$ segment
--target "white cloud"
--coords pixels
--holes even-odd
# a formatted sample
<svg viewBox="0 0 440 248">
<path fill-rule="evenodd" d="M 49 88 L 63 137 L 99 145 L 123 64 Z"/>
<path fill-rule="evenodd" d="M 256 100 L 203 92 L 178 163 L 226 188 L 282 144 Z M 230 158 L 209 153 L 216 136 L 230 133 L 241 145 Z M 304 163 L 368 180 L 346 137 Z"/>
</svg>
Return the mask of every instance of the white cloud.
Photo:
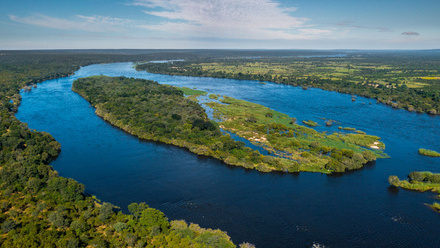
<svg viewBox="0 0 440 248">
<path fill-rule="evenodd" d="M 20 23 L 50 28 L 62 30 L 78 30 L 92 32 L 121 31 L 123 31 L 123 26 L 135 22 L 131 20 L 116 18 L 100 16 L 89 16 L 77 15 L 71 20 L 60 18 L 52 17 L 40 14 L 32 16 L 26 17 L 18 17 L 13 15 L 9 15 L 10 20 Z"/>
<path fill-rule="evenodd" d="M 181 36 L 204 37 L 211 37 L 231 39 L 267 39 L 271 40 L 278 39 L 313 39 L 330 33 L 329 30 L 310 29 L 306 23 L 310 20 L 303 17 L 293 17 L 289 12 L 296 11 L 295 7 L 287 8 L 272 0 L 251 0 L 247 1 L 233 0 L 137 0 L 132 4 L 146 8 L 145 13 L 154 16 L 159 17 L 164 19 L 163 23 L 142 25 L 141 27 L 152 30 L 175 34 Z"/>
</svg>

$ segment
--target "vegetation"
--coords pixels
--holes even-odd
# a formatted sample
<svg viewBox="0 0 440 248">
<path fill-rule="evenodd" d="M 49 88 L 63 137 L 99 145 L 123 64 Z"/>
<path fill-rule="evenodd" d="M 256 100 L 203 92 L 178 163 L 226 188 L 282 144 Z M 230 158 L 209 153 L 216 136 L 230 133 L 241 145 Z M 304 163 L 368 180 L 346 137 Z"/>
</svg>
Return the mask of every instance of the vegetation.
<svg viewBox="0 0 440 248">
<path fill-rule="evenodd" d="M 200 90 L 198 90 L 185 87 L 178 87 L 178 89 L 180 89 L 183 93 L 183 94 L 187 96 L 201 95 L 205 95 L 208 93 Z"/>
<path fill-rule="evenodd" d="M 214 102 L 207 103 L 207 105 L 215 110 L 214 115 L 223 120 L 219 124 L 223 129 L 236 134 L 260 146 L 279 157 L 292 161 L 295 166 L 301 171 L 307 171 L 327 173 L 336 172 L 343 172 L 347 170 L 360 169 L 365 163 L 387 156 L 381 150 L 375 149 L 370 149 L 369 146 L 376 144 L 384 149 L 385 145 L 379 141 L 380 137 L 363 134 L 348 134 L 336 133 L 329 135 L 324 134 L 307 127 L 295 124 L 296 119 L 289 116 L 257 104 L 231 98 L 224 96 L 220 101 L 222 103 Z"/>
<path fill-rule="evenodd" d="M 399 187 L 410 190 L 421 191 L 419 192 L 431 191 L 440 194 L 440 173 L 435 174 L 430 172 L 421 172 L 413 171 L 408 176 L 408 180 L 401 180 L 396 176 L 389 176 L 388 181 L 393 187 Z M 440 203 L 434 202 L 431 206 L 435 211 L 440 211 Z"/>
<path fill-rule="evenodd" d="M 258 152 L 244 146 L 243 142 L 235 141 L 228 135 L 222 133 L 216 123 L 208 119 L 204 109 L 196 102 L 184 97 L 183 92 L 171 86 L 161 85 L 156 82 L 146 80 L 120 77 L 115 78 L 100 76 L 79 79 L 73 83 L 73 90 L 81 95 L 96 108 L 96 113 L 110 123 L 142 139 L 157 141 L 185 148 L 196 154 L 213 157 L 232 165 L 240 166 L 250 169 L 256 169 L 263 172 L 276 171 L 283 171 L 294 172 L 298 171 L 297 163 L 289 160 L 262 155 Z"/>
<path fill-rule="evenodd" d="M 241 79 L 272 82 L 297 86 L 301 86 L 305 89 L 313 87 L 350 94 L 354 94 L 370 98 L 375 98 L 379 102 L 397 108 L 436 115 L 440 113 L 440 56 L 436 53 L 429 54 L 421 53 L 372 53 L 368 54 L 360 52 L 361 53 L 340 57 L 263 57 L 256 59 L 237 58 L 233 59 L 218 59 L 178 62 L 171 64 L 141 64 L 135 67 L 139 70 L 148 70 L 149 72 L 176 75 L 211 77 Z M 352 101 L 357 100 L 354 95 Z"/>
<path fill-rule="evenodd" d="M 440 157 L 440 153 L 438 153 L 438 152 L 426 149 L 421 148 L 417 151 L 421 154 L 427 156 L 436 157 Z"/>
<path fill-rule="evenodd" d="M 318 126 L 318 123 L 311 120 L 306 121 L 304 120 L 303 119 L 303 123 L 309 126 L 313 127 Z"/>
<path fill-rule="evenodd" d="M 123 213 L 109 203 L 101 203 L 93 197 L 84 194 L 84 186 L 74 180 L 61 177 L 48 164 L 59 155 L 60 145 L 50 134 L 29 129 L 26 124 L 18 121 L 14 115 L 20 101 L 19 89 L 45 80 L 70 75 L 81 66 L 93 63 L 132 60 L 148 57 L 144 56 L 119 55 L 102 53 L 97 55 L 80 51 L 76 52 L 6 52 L 0 58 L 0 193 L 0 247 L 7 247 L 209 247 L 235 247 L 226 234 L 218 230 L 204 229 L 195 224 L 188 224 L 183 221 L 168 221 L 163 213 L 143 203 L 129 205 L 130 215 Z M 149 58 L 161 58 L 160 54 L 153 54 Z"/>
</svg>

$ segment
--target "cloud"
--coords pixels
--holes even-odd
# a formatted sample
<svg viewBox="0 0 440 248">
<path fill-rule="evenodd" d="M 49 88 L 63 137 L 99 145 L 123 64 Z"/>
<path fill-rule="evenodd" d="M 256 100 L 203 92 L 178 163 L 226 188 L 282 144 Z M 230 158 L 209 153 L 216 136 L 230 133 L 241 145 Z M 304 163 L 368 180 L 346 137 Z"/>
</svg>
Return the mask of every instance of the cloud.
<svg viewBox="0 0 440 248">
<path fill-rule="evenodd" d="M 123 25 L 134 23 L 132 20 L 116 18 L 100 16 L 89 16 L 77 15 L 71 20 L 60 18 L 52 17 L 40 14 L 35 15 L 27 17 L 20 17 L 13 15 L 9 15 L 10 20 L 19 23 L 49 28 L 63 30 L 78 30 L 92 32 L 121 31 L 123 31 Z"/>
<path fill-rule="evenodd" d="M 401 33 L 403 35 L 412 36 L 416 36 L 421 35 L 417 32 L 410 31 Z"/>
<path fill-rule="evenodd" d="M 342 26 L 352 28 L 361 29 L 365 29 L 376 30 L 380 32 L 393 32 L 393 30 L 389 28 L 383 27 L 374 27 L 358 25 L 354 25 L 354 22 L 350 21 L 341 21 L 343 22 L 333 23 L 331 24 L 338 26 Z"/>
<path fill-rule="evenodd" d="M 146 8 L 145 13 L 149 15 L 159 17 L 161 21 L 160 23 L 140 25 L 143 28 L 182 36 L 205 37 L 213 37 L 235 39 L 307 39 L 316 38 L 320 35 L 331 33 L 329 30 L 310 29 L 310 25 L 306 23 L 310 21 L 308 18 L 292 16 L 290 13 L 298 9 L 294 7 L 283 7 L 278 3 L 272 0 L 252 0 L 248 1 L 226 0 L 135 0 L 132 5 L 141 6 Z"/>
</svg>

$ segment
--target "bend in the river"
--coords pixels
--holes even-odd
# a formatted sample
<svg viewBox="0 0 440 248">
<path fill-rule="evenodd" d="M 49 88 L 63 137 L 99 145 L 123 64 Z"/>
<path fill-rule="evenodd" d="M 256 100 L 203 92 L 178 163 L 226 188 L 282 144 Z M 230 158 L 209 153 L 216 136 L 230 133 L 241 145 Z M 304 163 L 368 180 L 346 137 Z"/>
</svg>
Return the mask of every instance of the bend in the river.
<svg viewBox="0 0 440 248">
<path fill-rule="evenodd" d="M 86 190 L 104 201 L 109 201 L 125 209 L 130 202 L 144 202 L 166 213 L 170 219 L 183 219 L 197 223 L 204 227 L 219 228 L 228 232 L 236 244 L 246 241 L 261 247 L 299 247 L 310 246 L 315 243 L 330 247 L 440 247 L 440 227 L 438 223 L 439 216 L 423 204 L 431 201 L 427 194 L 401 190 L 397 192 L 388 188 L 387 177 L 392 174 L 402 178 L 414 170 L 437 172 L 440 164 L 437 159 L 419 155 L 417 151 L 420 147 L 434 149 L 440 146 L 440 123 L 438 117 L 392 109 L 359 96 L 356 102 L 351 102 L 351 96 L 317 89 L 304 90 L 291 86 L 226 79 L 200 78 L 161 75 L 135 71 L 131 63 L 84 66 L 71 77 L 46 81 L 30 92 L 22 92 L 23 99 L 17 117 L 31 128 L 51 133 L 63 146 L 59 158 L 51 164 L 62 176 L 71 177 L 86 185 Z M 375 164 L 343 176 L 302 173 L 298 175 L 278 174 L 266 174 L 227 166 L 216 160 L 197 156 L 177 147 L 139 140 L 111 126 L 95 115 L 94 111 L 85 100 L 70 90 L 73 79 L 100 74 L 111 76 L 123 76 L 150 79 L 161 83 L 200 89 L 212 94 L 219 94 L 258 103 L 302 120 L 313 120 L 321 124 L 318 130 L 336 131 L 338 125 L 327 128 L 321 118 L 336 120 L 343 126 L 349 126 L 381 137 L 387 146 L 387 153 L 393 158 L 378 160 Z"/>
</svg>

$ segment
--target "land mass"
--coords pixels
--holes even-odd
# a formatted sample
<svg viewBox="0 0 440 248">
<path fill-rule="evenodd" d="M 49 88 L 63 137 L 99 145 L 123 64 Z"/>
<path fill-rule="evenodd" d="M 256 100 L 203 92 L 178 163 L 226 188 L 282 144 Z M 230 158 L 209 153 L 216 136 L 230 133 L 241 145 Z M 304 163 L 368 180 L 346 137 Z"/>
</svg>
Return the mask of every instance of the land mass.
<svg viewBox="0 0 440 248">
<path fill-rule="evenodd" d="M 173 53 L 167 54 L 159 54 L 155 51 L 151 54 L 136 55 L 83 51 L 70 52 L 54 51 L 30 51 L 16 52 L 6 51 L 0 58 L 0 221 L 0 247 L 159 247 L 236 247 L 227 234 L 219 230 L 205 229 L 197 225 L 183 221 L 169 221 L 163 213 L 143 203 L 135 203 L 128 206 L 130 214 L 124 214 L 118 208 L 109 203 L 103 203 L 94 197 L 84 193 L 85 186 L 74 180 L 62 177 L 48 164 L 58 156 L 61 146 L 50 134 L 29 129 L 25 123 L 21 123 L 14 115 L 20 103 L 19 89 L 33 89 L 35 84 L 44 80 L 68 76 L 82 66 L 96 63 L 162 59 L 177 56 Z M 253 247 L 246 243 L 242 247 Z"/>
<path fill-rule="evenodd" d="M 370 54 L 361 53 L 344 56 L 328 57 L 298 56 L 243 58 L 216 58 L 200 60 L 193 60 L 161 64 L 153 63 L 137 64 L 136 69 L 156 73 L 175 75 L 253 80 L 260 81 L 266 81 L 297 86 L 302 86 L 304 90 L 313 87 L 349 94 L 353 94 L 375 99 L 380 103 L 396 108 L 435 115 L 440 113 L 440 59 L 436 56 L 421 56 L 417 54 L 406 54 L 402 53 L 386 54 L 374 53 Z M 353 95 L 352 102 L 357 99 Z"/>
<path fill-rule="evenodd" d="M 440 194 L 440 174 L 426 171 L 422 172 L 414 171 L 409 174 L 407 180 L 401 180 L 396 176 L 389 176 L 388 181 L 393 187 L 400 187 L 408 190 L 421 191 L 419 192 L 431 191 Z M 440 204 L 436 202 L 429 206 L 436 210 L 440 212 Z"/>
<path fill-rule="evenodd" d="M 440 157 L 440 153 L 439 153 L 435 151 L 421 148 L 417 151 L 421 154 L 426 156 L 435 157 Z"/>
<path fill-rule="evenodd" d="M 367 149 L 371 145 L 377 143 L 382 149 L 385 145 L 379 141 L 380 137 L 361 134 L 348 134 L 336 133 L 328 136 L 303 126 L 288 123 L 293 119 L 288 116 L 264 107 L 260 105 L 225 97 L 221 99 L 222 104 L 212 102 L 207 104 L 221 114 L 226 121 L 221 122 L 219 126 L 216 122 L 209 120 L 203 108 L 195 101 L 185 97 L 183 91 L 171 86 L 163 85 L 148 80 L 117 77 L 94 76 L 80 79 L 74 82 L 72 89 L 81 95 L 96 108 L 96 113 L 110 123 L 142 139 L 158 141 L 186 148 L 196 154 L 214 157 L 228 164 L 266 172 L 274 171 L 297 172 L 301 171 L 329 173 L 361 168 L 367 162 L 386 156 L 381 150 Z M 244 137 L 252 141 L 260 141 L 264 148 L 275 154 L 282 152 L 283 156 L 266 156 L 257 151 L 245 146 L 243 142 L 233 140 L 228 134 L 224 134 L 220 131 L 220 127 Z M 211 95 L 211 99 L 216 98 Z"/>
<path fill-rule="evenodd" d="M 271 153 L 283 158 L 294 161 L 295 165 L 298 163 L 299 171 L 318 172 L 326 173 L 339 172 L 361 168 L 368 162 L 376 160 L 376 158 L 384 158 L 389 157 L 381 150 L 385 148 L 385 144 L 379 141 L 380 137 L 370 135 L 355 133 L 334 133 L 330 135 L 318 132 L 315 130 L 295 123 L 296 119 L 258 104 L 223 96 L 219 102 L 211 102 L 206 104 L 215 110 L 214 114 L 220 121 L 220 127 L 227 131 L 232 132 L 262 147 Z M 374 144 L 378 146 L 376 150 L 369 147 Z"/>
</svg>

